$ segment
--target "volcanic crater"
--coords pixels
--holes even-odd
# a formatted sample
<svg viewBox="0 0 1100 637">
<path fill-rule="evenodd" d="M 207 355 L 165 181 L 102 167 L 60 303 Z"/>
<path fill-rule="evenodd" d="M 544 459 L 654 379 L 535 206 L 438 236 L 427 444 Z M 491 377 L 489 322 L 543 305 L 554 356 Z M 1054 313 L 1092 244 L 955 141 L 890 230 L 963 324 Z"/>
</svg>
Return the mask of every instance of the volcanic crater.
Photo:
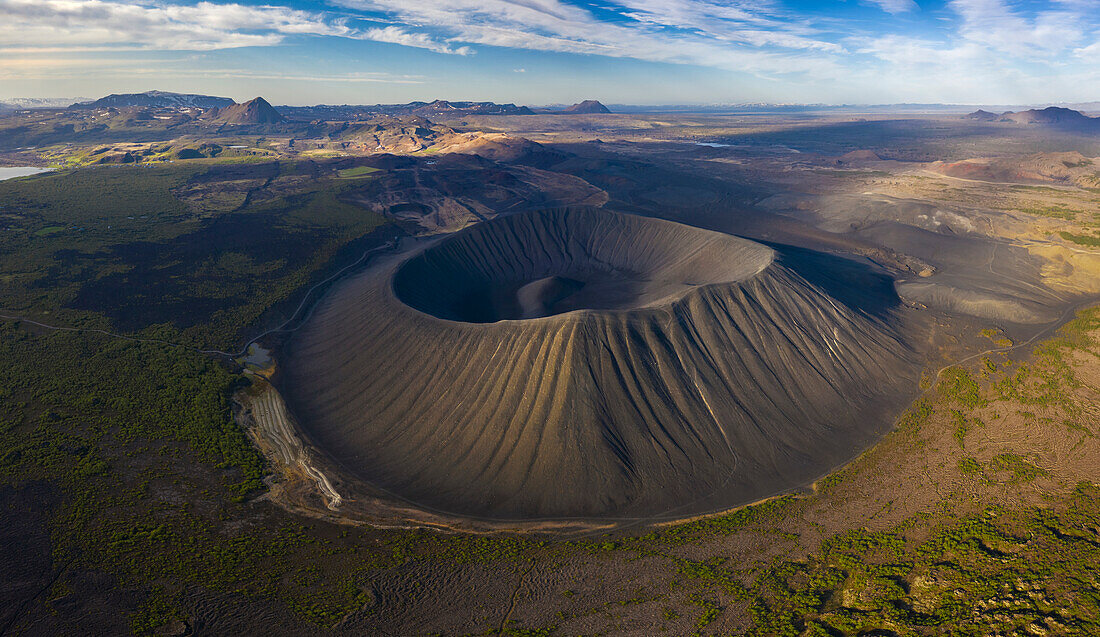
<svg viewBox="0 0 1100 637">
<path fill-rule="evenodd" d="M 906 341 L 891 284 L 867 285 L 868 275 L 850 264 L 835 266 L 736 237 L 651 218 L 584 208 L 518 213 L 482 223 L 432 243 L 404 261 L 357 274 L 329 292 L 287 347 L 279 385 L 306 435 L 353 478 L 428 510 L 494 520 L 585 519 L 674 519 L 736 506 L 802 486 L 853 457 L 887 430 L 916 385 L 919 359 Z"/>
<path fill-rule="evenodd" d="M 423 312 L 447 320 L 477 323 L 536 318 L 580 310 L 625 310 L 649 307 L 677 298 L 694 288 L 709 284 L 736 282 L 755 275 L 772 261 L 773 251 L 757 243 L 661 221 L 617 215 L 573 211 L 565 214 L 524 215 L 480 230 L 463 233 L 412 258 L 396 271 L 393 284 L 398 299 Z"/>
</svg>

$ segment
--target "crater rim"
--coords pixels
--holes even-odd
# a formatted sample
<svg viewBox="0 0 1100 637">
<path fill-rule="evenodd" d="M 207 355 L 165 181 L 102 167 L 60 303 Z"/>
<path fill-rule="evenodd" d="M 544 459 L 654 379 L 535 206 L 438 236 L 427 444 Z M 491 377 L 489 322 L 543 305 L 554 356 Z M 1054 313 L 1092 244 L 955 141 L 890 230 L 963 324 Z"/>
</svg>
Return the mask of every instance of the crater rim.
<svg viewBox="0 0 1100 637">
<path fill-rule="evenodd" d="M 388 288 L 394 299 L 404 307 L 429 318 L 453 324 L 474 326 L 513 322 L 526 322 L 580 315 L 636 313 L 676 304 L 703 290 L 717 286 L 734 285 L 753 278 L 776 261 L 774 249 L 745 238 L 660 219 L 602 209 L 568 208 L 518 212 L 477 223 L 433 242 L 397 264 L 388 276 Z M 470 252 L 478 241 L 493 233 L 507 233 L 524 223 L 565 232 L 549 238 L 553 251 L 539 244 L 542 254 L 563 259 L 537 263 L 530 262 L 531 246 L 523 246 L 507 255 L 491 254 L 508 270 L 485 273 L 486 262 Z M 609 231 L 645 243 L 642 260 L 600 258 Z M 583 237 L 576 236 L 578 223 L 614 227 L 600 228 Z M 725 254 L 729 260 L 721 263 L 713 258 Z M 441 278 L 458 285 L 442 286 Z M 469 277 L 452 276 L 456 271 Z"/>
</svg>

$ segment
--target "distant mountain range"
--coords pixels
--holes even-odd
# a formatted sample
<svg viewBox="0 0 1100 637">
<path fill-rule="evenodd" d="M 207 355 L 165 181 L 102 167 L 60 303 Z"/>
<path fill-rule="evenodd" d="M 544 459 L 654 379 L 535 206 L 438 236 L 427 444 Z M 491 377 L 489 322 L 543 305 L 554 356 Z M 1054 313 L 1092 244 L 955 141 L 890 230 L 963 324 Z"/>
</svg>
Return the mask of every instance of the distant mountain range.
<svg viewBox="0 0 1100 637">
<path fill-rule="evenodd" d="M 1090 117 L 1076 110 L 1060 107 L 1053 106 L 1041 109 L 1032 109 L 1015 112 L 1009 111 L 999 114 L 994 113 L 980 109 L 963 116 L 963 119 L 986 122 L 1000 122 L 1024 125 L 1045 126 L 1078 129 L 1089 129 L 1100 130 L 1100 118 Z"/>
<path fill-rule="evenodd" d="M 154 90 L 143 93 L 125 94 L 112 94 L 93 101 L 74 104 L 72 108 L 120 108 L 137 107 L 160 108 L 180 108 L 187 107 L 207 109 L 233 106 L 236 102 L 231 98 L 194 94 L 184 94 Z"/>
<path fill-rule="evenodd" d="M 485 115 L 529 115 L 541 113 L 561 113 L 580 114 L 611 113 L 609 109 L 596 100 L 586 100 L 568 107 L 554 108 L 550 107 L 534 108 L 507 103 L 455 101 L 437 100 L 432 102 L 415 101 L 405 104 L 350 105 L 322 105 L 306 107 L 280 106 L 279 110 L 291 117 L 298 119 L 343 119 L 365 116 L 385 115 L 398 116 L 412 115 L 426 117 Z"/>
<path fill-rule="evenodd" d="M 528 115 L 534 113 L 529 107 L 512 104 L 499 104 L 492 102 L 479 102 L 436 100 L 432 102 L 415 101 L 405 104 L 345 105 L 322 105 L 301 107 L 289 106 L 280 106 L 279 110 L 288 116 L 297 119 L 345 119 L 380 115 L 401 116 L 410 115 L 428 117 L 478 115 Z"/>
<path fill-rule="evenodd" d="M 643 113 L 651 112 L 714 113 L 811 113 L 958 114 L 977 108 L 964 118 L 977 121 L 1007 121 L 1022 124 L 1046 124 L 1064 126 L 1082 125 L 1091 126 L 1093 119 L 1080 111 L 1100 112 L 1100 102 L 1065 104 L 1022 110 L 1018 106 L 962 105 L 931 103 L 869 104 L 788 104 L 766 103 L 642 105 L 614 104 L 611 109 L 596 100 L 587 100 L 571 105 L 553 105 L 532 107 L 483 101 L 458 101 L 436 100 L 431 102 L 417 101 L 401 104 L 288 106 L 273 107 L 265 101 L 238 115 L 221 114 L 229 118 L 268 124 L 280 122 L 284 119 L 311 120 L 364 119 L 380 115 L 400 116 L 443 117 L 490 115 Z M 187 94 L 153 90 L 142 93 L 114 94 L 94 100 L 79 98 L 14 98 L 0 101 L 0 110 L 65 108 L 91 109 L 110 108 L 145 108 L 164 109 L 195 108 L 204 110 L 225 109 L 239 105 L 231 98 L 196 94 Z"/>
<path fill-rule="evenodd" d="M 511 103 L 505 104 L 498 104 L 491 102 L 451 102 L 444 100 L 437 100 L 430 103 L 414 102 L 404 105 L 393 105 L 384 109 L 393 109 L 393 114 L 410 114 L 427 116 L 445 114 L 460 114 L 481 115 L 496 114 L 519 115 L 533 114 L 527 106 L 517 106 Z M 401 112 L 407 109 L 407 113 Z"/>
<path fill-rule="evenodd" d="M 245 115 L 245 119 L 261 119 L 265 123 L 276 123 L 286 116 L 296 119 L 347 119 L 358 115 L 369 116 L 383 115 L 402 116 L 412 115 L 426 117 L 479 115 L 530 115 L 536 113 L 600 114 L 612 112 L 598 100 L 587 100 L 565 107 L 546 107 L 535 109 L 510 103 L 502 104 L 486 101 L 458 101 L 436 100 L 431 102 L 415 101 L 403 104 L 350 105 L 281 106 L 276 109 L 264 100 L 265 108 L 258 108 L 263 114 L 252 113 Z M 83 98 L 65 99 L 43 98 L 19 98 L 0 102 L 0 109 L 57 108 L 97 109 L 112 108 L 141 108 L 168 109 L 175 108 L 226 109 L 237 105 L 232 98 L 195 94 L 188 94 L 154 90 L 141 93 L 112 94 L 95 100 Z M 274 112 L 280 119 L 273 117 Z"/>
<path fill-rule="evenodd" d="M 0 110 L 30 109 L 39 108 L 64 108 L 82 101 L 86 101 L 90 98 L 78 97 L 76 98 L 11 98 L 0 101 Z"/>
<path fill-rule="evenodd" d="M 1021 105 L 996 105 L 925 103 L 865 104 L 838 104 L 734 103 L 728 104 L 684 104 L 650 105 L 610 104 L 610 108 L 615 112 L 628 114 L 643 113 L 789 113 L 914 114 L 963 114 L 976 109 L 986 109 L 997 113 L 1028 108 Z M 1071 108 L 1081 111 L 1100 112 L 1100 102 L 1058 104 L 1057 107 Z"/>
</svg>

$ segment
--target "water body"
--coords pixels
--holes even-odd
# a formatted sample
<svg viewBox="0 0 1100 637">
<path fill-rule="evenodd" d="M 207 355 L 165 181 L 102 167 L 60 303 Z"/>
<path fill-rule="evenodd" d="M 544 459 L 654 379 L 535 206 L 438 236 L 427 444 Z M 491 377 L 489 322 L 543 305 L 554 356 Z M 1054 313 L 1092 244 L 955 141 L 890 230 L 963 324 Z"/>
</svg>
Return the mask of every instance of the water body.
<svg viewBox="0 0 1100 637">
<path fill-rule="evenodd" d="M 47 172 L 49 169 L 37 167 L 0 167 L 0 181 L 37 174 L 43 172 Z"/>
<path fill-rule="evenodd" d="M 713 142 L 700 142 L 696 141 L 691 143 L 695 145 L 713 148 L 734 148 L 732 147 L 747 148 L 751 146 L 747 145 L 737 145 Z M 799 150 L 784 146 L 775 146 L 773 147 L 769 147 L 777 150 L 794 154 L 795 153 L 802 153 Z"/>
</svg>

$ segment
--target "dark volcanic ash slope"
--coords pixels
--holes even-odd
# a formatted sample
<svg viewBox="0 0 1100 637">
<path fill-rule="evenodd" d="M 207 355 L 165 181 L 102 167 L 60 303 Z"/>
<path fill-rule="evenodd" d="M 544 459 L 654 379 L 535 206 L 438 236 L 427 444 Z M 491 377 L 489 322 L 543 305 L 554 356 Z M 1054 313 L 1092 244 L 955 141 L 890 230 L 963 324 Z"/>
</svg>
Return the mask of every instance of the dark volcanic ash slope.
<svg viewBox="0 0 1100 637">
<path fill-rule="evenodd" d="M 402 264 L 351 278 L 330 293 L 291 343 L 283 366 L 282 391 L 309 436 L 354 476 L 425 507 L 471 516 L 503 519 L 682 516 L 741 504 L 804 484 L 850 458 L 884 432 L 913 387 L 918 365 L 890 323 L 893 312 L 862 313 L 854 305 L 870 288 L 852 288 L 841 301 L 790 268 L 780 254 L 758 243 L 677 224 L 591 208 L 514 215 L 483 223 L 438 242 Z M 823 283 L 831 274 L 817 270 L 810 278 Z"/>
</svg>

